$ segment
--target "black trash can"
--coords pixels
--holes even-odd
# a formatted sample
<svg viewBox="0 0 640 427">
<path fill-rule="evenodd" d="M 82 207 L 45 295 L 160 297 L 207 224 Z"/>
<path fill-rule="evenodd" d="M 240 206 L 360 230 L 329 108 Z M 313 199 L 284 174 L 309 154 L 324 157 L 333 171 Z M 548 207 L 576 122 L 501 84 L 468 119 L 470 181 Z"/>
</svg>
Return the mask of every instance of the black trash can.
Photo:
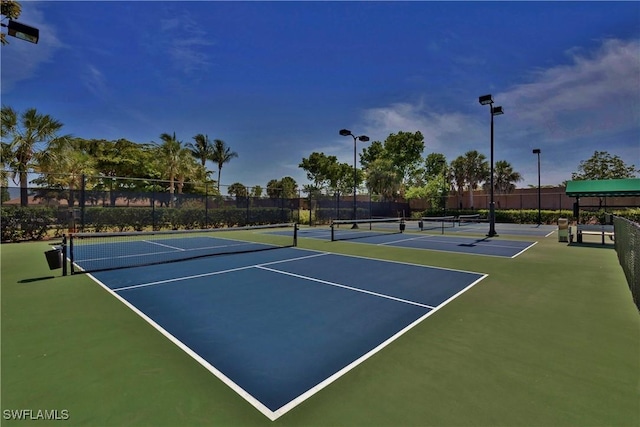
<svg viewBox="0 0 640 427">
<path fill-rule="evenodd" d="M 62 251 L 59 249 L 54 249 L 45 252 L 45 256 L 50 270 L 58 269 L 62 267 Z"/>
</svg>

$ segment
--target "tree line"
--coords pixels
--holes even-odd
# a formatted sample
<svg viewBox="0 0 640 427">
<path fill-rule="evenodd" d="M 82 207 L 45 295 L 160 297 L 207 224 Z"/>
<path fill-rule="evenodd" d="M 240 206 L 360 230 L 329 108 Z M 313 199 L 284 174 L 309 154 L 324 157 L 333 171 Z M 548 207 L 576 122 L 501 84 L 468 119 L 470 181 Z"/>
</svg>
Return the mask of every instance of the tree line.
<svg viewBox="0 0 640 427">
<path fill-rule="evenodd" d="M 91 177 L 85 184 L 94 190 L 159 192 L 219 195 L 222 167 L 239 156 L 224 140 L 210 139 L 207 134 L 198 133 L 185 143 L 173 133 L 161 133 L 158 142 L 140 143 L 127 140 L 86 139 L 60 134 L 64 124 L 48 115 L 39 113 L 34 107 L 20 113 L 5 105 L 1 112 L 1 141 L 0 158 L 3 167 L 0 186 L 7 187 L 9 177 L 20 184 L 22 206 L 27 204 L 28 172 L 38 172 L 39 176 L 31 184 L 69 190 L 80 189 L 82 176 Z M 354 188 L 364 188 L 381 200 L 421 198 L 431 200 L 433 206 L 438 206 L 443 197 L 453 192 L 461 195 L 466 190 L 489 189 L 490 166 L 485 155 L 475 150 L 470 150 L 449 162 L 442 153 L 430 153 L 423 158 L 425 144 L 422 132 L 400 132 L 390 135 L 383 141 L 374 141 L 359 152 L 360 167 L 339 162 L 336 156 L 314 151 L 299 164 L 310 182 L 300 189 L 309 195 L 332 194 L 352 195 Z M 634 165 L 627 165 L 618 157 L 597 150 L 590 159 L 581 162 L 571 179 L 604 179 L 634 177 L 637 172 Z M 297 182 L 290 176 L 268 181 L 265 189 L 258 185 L 252 187 L 236 182 L 227 187 L 227 194 L 237 197 L 263 197 L 263 191 L 271 198 L 294 198 L 300 196 Z M 494 192 L 510 193 L 523 178 L 506 159 L 494 163 Z M 212 178 L 213 171 L 207 170 L 208 160 L 217 166 L 217 179 Z M 470 206 L 473 206 L 473 192 L 469 190 Z"/>
<path fill-rule="evenodd" d="M 390 135 L 383 141 L 373 141 L 369 146 L 362 149 L 360 156 L 360 168 L 354 172 L 353 166 L 345 163 L 339 163 L 336 157 L 316 152 L 303 159 L 299 166 L 304 169 L 311 184 L 304 187 L 306 192 L 353 194 L 354 182 L 356 188 L 364 185 L 370 193 L 376 195 L 383 200 L 420 198 L 430 199 L 434 206 L 439 204 L 442 197 L 454 191 L 461 195 L 464 190 L 476 190 L 481 184 L 486 190 L 489 186 L 490 166 L 485 155 L 473 149 L 449 162 L 443 153 L 431 153 L 423 157 L 425 147 L 424 136 L 420 131 L 412 132 L 401 131 Z M 521 174 L 515 171 L 510 163 L 505 160 L 498 160 L 494 166 L 494 190 L 499 193 L 508 193 L 514 190 L 516 183 L 522 180 Z"/>
</svg>

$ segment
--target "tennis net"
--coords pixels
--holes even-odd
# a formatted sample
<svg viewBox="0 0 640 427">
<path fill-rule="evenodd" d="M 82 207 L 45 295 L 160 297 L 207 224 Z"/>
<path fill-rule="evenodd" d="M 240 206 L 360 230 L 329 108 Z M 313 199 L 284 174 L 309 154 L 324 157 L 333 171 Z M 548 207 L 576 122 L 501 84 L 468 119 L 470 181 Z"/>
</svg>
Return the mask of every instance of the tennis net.
<svg viewBox="0 0 640 427">
<path fill-rule="evenodd" d="M 186 230 L 143 232 L 99 233 L 78 233 L 69 235 L 69 255 L 72 274 L 93 272 L 159 264 L 213 256 L 244 253 L 297 246 L 297 224 L 287 223 L 258 226 L 196 230 Z"/>
<path fill-rule="evenodd" d="M 393 234 L 402 233 L 405 228 L 405 223 L 403 218 L 373 218 L 371 219 L 345 220 L 333 220 L 331 224 L 331 241 L 358 239 L 376 236 L 383 234 Z"/>
<path fill-rule="evenodd" d="M 459 226 L 461 227 L 469 225 L 475 225 L 473 224 L 483 223 L 487 222 L 487 220 L 482 218 L 481 219 L 479 214 L 470 214 L 466 215 L 459 215 L 458 220 Z"/>
<path fill-rule="evenodd" d="M 430 217 L 423 217 L 418 221 L 418 226 L 421 231 L 428 230 L 441 230 L 441 233 L 444 233 L 444 228 L 453 228 L 455 224 L 456 218 L 455 216 L 434 216 Z"/>
</svg>

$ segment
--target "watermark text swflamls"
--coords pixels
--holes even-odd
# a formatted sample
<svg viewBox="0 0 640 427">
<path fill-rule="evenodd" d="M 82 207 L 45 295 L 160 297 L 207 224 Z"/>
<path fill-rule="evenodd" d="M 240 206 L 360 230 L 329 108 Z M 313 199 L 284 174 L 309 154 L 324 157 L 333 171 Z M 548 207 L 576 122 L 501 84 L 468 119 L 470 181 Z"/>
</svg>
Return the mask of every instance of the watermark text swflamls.
<svg viewBox="0 0 640 427">
<path fill-rule="evenodd" d="M 68 420 L 70 416 L 68 409 L 4 409 L 2 415 L 4 420 L 29 420 L 33 421 L 38 420 Z"/>
</svg>

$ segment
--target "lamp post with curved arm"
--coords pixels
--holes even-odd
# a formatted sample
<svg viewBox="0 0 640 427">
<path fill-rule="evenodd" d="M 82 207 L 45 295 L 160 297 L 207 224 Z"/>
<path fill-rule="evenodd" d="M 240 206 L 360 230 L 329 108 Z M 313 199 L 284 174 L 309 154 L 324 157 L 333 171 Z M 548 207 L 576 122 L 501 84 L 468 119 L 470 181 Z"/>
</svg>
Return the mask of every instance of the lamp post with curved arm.
<svg viewBox="0 0 640 427">
<path fill-rule="evenodd" d="M 350 130 L 346 129 L 341 129 L 338 133 L 342 136 L 351 136 L 354 142 L 353 167 L 353 220 L 357 219 L 357 200 L 356 198 L 357 180 L 356 155 L 357 153 L 356 143 L 358 140 L 364 142 L 369 142 L 369 137 L 365 135 L 355 136 Z M 351 228 L 359 228 L 355 222 Z"/>
<path fill-rule="evenodd" d="M 489 216 L 490 228 L 487 237 L 492 237 L 497 235 L 495 228 L 495 214 L 494 191 L 494 123 L 493 116 L 504 114 L 503 110 L 501 106 L 493 106 L 492 94 L 489 94 L 479 97 L 479 103 L 482 105 L 490 105 L 491 121 L 491 137 L 490 160 L 490 197 Z"/>
</svg>

